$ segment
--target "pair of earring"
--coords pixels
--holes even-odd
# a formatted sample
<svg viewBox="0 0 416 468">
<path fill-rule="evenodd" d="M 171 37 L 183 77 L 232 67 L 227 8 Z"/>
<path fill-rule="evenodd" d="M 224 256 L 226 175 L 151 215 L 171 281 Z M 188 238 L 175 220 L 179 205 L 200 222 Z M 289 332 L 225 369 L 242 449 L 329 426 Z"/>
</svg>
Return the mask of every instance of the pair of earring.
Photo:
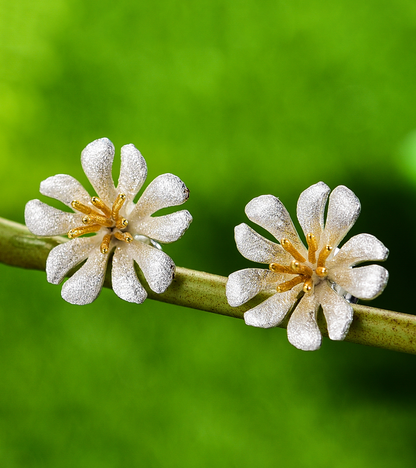
<svg viewBox="0 0 416 468">
<path fill-rule="evenodd" d="M 175 262 L 161 249 L 160 244 L 175 242 L 182 236 L 192 221 L 190 213 L 184 210 L 161 216 L 151 216 L 160 209 L 183 204 L 189 198 L 189 191 L 183 182 L 174 174 L 161 174 L 149 184 L 137 202 L 132 202 L 146 180 L 147 166 L 142 154 L 131 144 L 122 147 L 120 176 L 116 188 L 112 176 L 114 146 L 106 137 L 92 142 L 81 153 L 82 168 L 97 194 L 92 198 L 79 182 L 71 176 L 61 174 L 50 177 L 41 183 L 40 191 L 43 195 L 54 198 L 71 208 L 72 212 L 61 211 L 38 200 L 28 201 L 25 211 L 26 226 L 37 236 L 67 235 L 70 240 L 52 249 L 46 263 L 47 281 L 59 285 L 72 268 L 85 261 L 81 268 L 65 282 L 62 288 L 62 297 L 71 304 L 85 305 L 95 300 L 102 288 L 109 259 L 112 258 L 112 288 L 120 298 L 130 302 L 141 303 L 148 297 L 135 272 L 134 262 L 138 264 L 150 288 L 157 293 L 163 293 L 171 285 L 175 270 Z M 288 340 L 299 349 L 312 350 L 320 348 L 321 336 L 316 320 L 318 308 L 322 307 L 331 340 L 342 340 L 346 335 L 353 317 L 351 297 L 372 299 L 382 292 L 388 281 L 388 271 L 377 264 L 354 268 L 358 263 L 386 260 L 389 250 L 371 234 L 361 234 L 353 237 L 338 250 L 338 245 L 358 218 L 361 203 L 351 190 L 342 185 L 331 191 L 322 181 L 305 190 L 299 197 L 297 208 L 298 219 L 306 238 L 307 247 L 302 243 L 287 211 L 279 199 L 271 195 L 264 195 L 249 201 L 245 210 L 249 219 L 267 230 L 277 239 L 278 244 L 266 239 L 244 223 L 235 228 L 235 239 L 239 252 L 249 260 L 270 265 L 268 269 L 250 268 L 231 273 L 225 290 L 230 306 L 240 306 L 264 290 L 274 290 L 275 294 L 244 314 L 247 325 L 267 328 L 277 326 L 292 309 L 288 325 Z M 327 220 L 324 224 L 324 212 L 328 200 Z"/>
</svg>

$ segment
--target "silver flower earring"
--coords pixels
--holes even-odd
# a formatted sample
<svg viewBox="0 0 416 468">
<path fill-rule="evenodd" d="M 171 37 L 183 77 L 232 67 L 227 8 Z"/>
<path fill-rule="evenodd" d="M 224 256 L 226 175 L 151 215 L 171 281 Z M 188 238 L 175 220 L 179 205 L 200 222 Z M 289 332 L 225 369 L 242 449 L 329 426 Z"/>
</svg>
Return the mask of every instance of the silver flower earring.
<svg viewBox="0 0 416 468">
<path fill-rule="evenodd" d="M 353 318 L 353 308 L 344 297 L 344 291 L 360 299 L 372 299 L 380 295 L 388 282 L 388 271 L 377 264 L 354 268 L 357 264 L 370 261 L 384 261 L 388 255 L 388 250 L 380 241 L 370 234 L 360 234 L 353 237 L 338 250 L 339 244 L 358 218 L 360 210 L 360 202 L 353 192 L 344 186 L 337 186 L 329 196 L 330 188 L 321 181 L 307 189 L 300 195 L 297 206 L 297 217 L 306 238 L 307 248 L 302 243 L 286 209 L 279 199 L 271 195 L 258 196 L 247 204 L 245 211 L 250 220 L 269 231 L 280 243 L 274 243 L 260 235 L 244 223 L 235 228 L 235 238 L 238 250 L 246 258 L 255 262 L 269 264 L 269 269 L 249 268 L 232 273 L 227 280 L 226 293 L 229 304 L 235 307 L 242 305 L 262 291 L 274 290 L 275 294 L 244 314 L 244 320 L 249 325 L 266 328 L 278 326 L 296 303 L 288 323 L 287 332 L 290 343 L 301 350 L 317 350 L 321 344 L 321 335 L 317 322 L 317 313 L 320 304 L 327 323 L 329 337 L 333 340 L 344 340 Z M 324 226 L 324 210 L 329 195 L 327 219 Z"/>
<path fill-rule="evenodd" d="M 173 174 L 160 175 L 150 183 L 136 204 L 132 202 L 145 181 L 147 174 L 146 161 L 133 144 L 121 147 L 121 168 L 117 188 L 113 185 L 112 168 L 114 156 L 114 146 L 106 137 L 90 143 L 81 154 L 82 167 L 98 196 L 91 197 L 78 181 L 69 175 L 54 175 L 41 183 L 40 192 L 44 195 L 57 199 L 73 209 L 72 213 L 64 212 L 47 205 L 39 200 L 32 200 L 27 203 L 25 211 L 25 220 L 30 231 L 39 236 L 67 235 L 70 240 L 52 249 L 48 257 L 46 266 L 47 280 L 58 285 L 71 269 L 85 260 L 85 264 L 62 286 L 62 297 L 69 303 L 83 305 L 94 301 L 100 292 L 104 281 L 109 255 L 114 250 L 112 262 L 112 284 L 114 292 L 121 298 L 129 302 L 142 303 L 148 295 L 136 276 L 134 265 L 136 261 L 151 289 L 157 293 L 163 293 L 171 283 L 176 266 L 171 258 L 159 248 L 158 243 L 170 243 L 179 239 L 190 225 L 192 218 L 189 212 L 185 210 L 158 217 L 151 216 L 157 211 L 163 208 L 182 204 L 189 198 L 189 191 L 183 182 Z M 89 237 L 80 237 L 87 234 L 95 234 Z"/>
</svg>

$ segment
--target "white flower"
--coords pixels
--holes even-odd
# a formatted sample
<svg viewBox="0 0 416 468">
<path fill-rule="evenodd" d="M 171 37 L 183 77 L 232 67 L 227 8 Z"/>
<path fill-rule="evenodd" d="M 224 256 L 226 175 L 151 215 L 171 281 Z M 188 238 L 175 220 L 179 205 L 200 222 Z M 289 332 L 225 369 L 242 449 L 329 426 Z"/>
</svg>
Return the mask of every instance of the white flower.
<svg viewBox="0 0 416 468">
<path fill-rule="evenodd" d="M 353 192 L 344 186 L 337 186 L 330 195 L 326 222 L 324 227 L 324 212 L 330 189 L 321 181 L 307 189 L 300 195 L 297 206 L 297 216 L 306 238 L 308 249 L 302 243 L 287 211 L 279 199 L 271 195 L 258 196 L 247 204 L 245 211 L 249 219 L 269 231 L 281 244 L 271 242 L 243 223 L 235 228 L 235 237 L 238 250 L 246 258 L 255 262 L 269 264 L 269 270 L 254 268 L 241 270 L 233 273 L 228 278 L 226 292 L 229 305 L 236 307 L 242 305 L 262 291 L 275 289 L 276 293 L 252 309 L 248 310 L 244 316 L 246 324 L 265 328 L 277 326 L 291 309 L 296 305 L 288 323 L 287 332 L 290 343 L 301 350 L 317 350 L 321 344 L 321 334 L 317 324 L 318 307 L 322 306 L 330 339 L 341 340 L 345 338 L 353 317 L 353 308 L 342 296 L 341 288 L 357 298 L 368 300 L 377 297 L 387 285 L 388 271 L 379 265 L 371 265 L 351 268 L 362 262 L 386 260 L 389 252 L 380 241 L 370 234 L 360 234 L 353 237 L 338 250 L 337 247 L 359 216 L 360 202 Z"/>
<path fill-rule="evenodd" d="M 189 191 L 181 180 L 173 174 L 160 175 L 150 183 L 136 204 L 132 201 L 146 180 L 147 168 L 145 160 L 132 143 L 121 148 L 121 166 L 117 189 L 112 178 L 112 168 L 114 156 L 114 146 L 106 137 L 90 143 L 81 154 L 82 167 L 98 196 L 91 197 L 78 181 L 68 175 L 59 174 L 44 180 L 40 186 L 40 192 L 44 195 L 57 199 L 72 208 L 73 212 L 63 212 L 38 200 L 32 200 L 27 203 L 25 211 L 25 220 L 30 231 L 39 236 L 51 236 L 67 234 L 71 240 L 52 249 L 48 257 L 46 267 L 47 279 L 50 283 L 59 284 L 70 270 L 85 260 L 85 264 L 62 286 L 62 297 L 69 303 L 83 305 L 94 301 L 100 292 L 104 281 L 108 259 L 113 249 L 112 272 L 112 287 L 119 297 L 129 302 L 142 303 L 148 295 L 137 277 L 133 264 L 137 262 L 150 288 L 157 293 L 163 293 L 172 282 L 176 264 L 158 246 L 157 242 L 166 243 L 174 242 L 182 236 L 192 220 L 190 213 L 185 210 L 157 217 L 150 216 L 160 209 L 185 203 L 189 196 Z M 89 233 L 95 234 L 88 237 L 78 237 Z"/>
</svg>

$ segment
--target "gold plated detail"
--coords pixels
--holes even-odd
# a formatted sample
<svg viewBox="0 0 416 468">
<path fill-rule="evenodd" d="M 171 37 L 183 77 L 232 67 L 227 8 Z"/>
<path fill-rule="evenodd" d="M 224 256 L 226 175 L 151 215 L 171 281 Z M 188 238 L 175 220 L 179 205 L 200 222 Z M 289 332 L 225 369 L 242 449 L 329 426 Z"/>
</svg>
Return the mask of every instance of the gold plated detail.
<svg viewBox="0 0 416 468">
<path fill-rule="evenodd" d="M 284 249 L 285 250 L 292 255 L 292 257 L 299 261 L 300 262 L 305 262 L 306 260 L 296 249 L 293 245 L 288 239 L 285 238 L 281 240 L 281 244 Z"/>
<path fill-rule="evenodd" d="M 102 254 L 107 254 L 109 251 L 112 237 L 127 243 L 134 241 L 132 235 L 124 230 L 129 225 L 128 220 L 120 215 L 120 211 L 122 208 L 127 196 L 123 193 L 119 193 L 111 209 L 97 196 L 91 197 L 91 204 L 100 211 L 96 211 L 91 207 L 82 203 L 77 200 L 72 201 L 71 205 L 73 209 L 86 215 L 82 219 L 83 226 L 73 229 L 68 232 L 68 237 L 73 238 L 78 237 L 84 234 L 98 232 L 102 227 L 109 230 L 104 236 L 100 246 L 100 250 Z"/>
<path fill-rule="evenodd" d="M 308 261 L 312 264 L 316 262 L 316 252 L 318 248 L 316 237 L 311 233 L 309 233 L 306 237 L 307 242 L 308 246 Z"/>
<path fill-rule="evenodd" d="M 292 279 L 283 283 L 279 284 L 276 289 L 280 293 L 285 292 L 290 290 L 297 285 L 303 282 L 305 278 L 301 276 L 297 276 Z"/>
<path fill-rule="evenodd" d="M 100 231 L 98 230 L 103 226 L 96 224 L 92 224 L 94 225 L 84 226 L 73 229 L 68 232 L 68 238 L 72 239 L 81 236 L 85 234 L 92 233 Z"/>
<path fill-rule="evenodd" d="M 285 273 L 292 274 L 293 272 L 292 268 L 289 266 L 284 266 L 276 263 L 272 263 L 269 265 L 269 269 L 272 271 L 279 273 Z"/>
<path fill-rule="evenodd" d="M 303 256 L 293 245 L 288 239 L 284 238 L 281 241 L 281 245 L 284 250 L 290 254 L 293 258 L 289 265 L 283 265 L 276 263 L 271 263 L 268 268 L 274 272 L 283 274 L 296 275 L 287 281 L 278 284 L 276 288 L 277 292 L 282 293 L 287 292 L 299 284 L 303 283 L 302 289 L 304 293 L 309 293 L 313 292 L 314 286 L 327 276 L 329 272 L 325 264 L 332 250 L 331 245 L 325 245 L 318 255 L 318 243 L 316 238 L 313 233 L 309 233 L 306 237 L 308 248 L 308 261 Z"/>
<path fill-rule="evenodd" d="M 110 234 L 106 234 L 104 237 L 100 246 L 100 250 L 102 254 L 104 254 L 108 253 L 109 247 L 111 240 L 112 235 Z"/>
<path fill-rule="evenodd" d="M 114 233 L 114 237 L 115 237 L 119 240 L 129 243 L 133 241 L 133 237 L 127 232 L 123 232 L 117 231 Z"/>
</svg>

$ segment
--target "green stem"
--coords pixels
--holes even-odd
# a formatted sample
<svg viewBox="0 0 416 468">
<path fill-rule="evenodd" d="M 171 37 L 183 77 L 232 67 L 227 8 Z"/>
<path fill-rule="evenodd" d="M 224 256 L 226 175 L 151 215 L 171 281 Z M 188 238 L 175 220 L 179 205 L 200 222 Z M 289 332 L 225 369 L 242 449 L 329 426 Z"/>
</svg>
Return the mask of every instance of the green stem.
<svg viewBox="0 0 416 468">
<path fill-rule="evenodd" d="M 177 267 L 175 277 L 171 285 L 165 293 L 157 294 L 149 289 L 139 269 L 138 274 L 151 299 L 237 318 L 243 318 L 245 312 L 268 297 L 271 293 L 263 293 L 242 306 L 234 308 L 228 305 L 225 294 L 225 287 L 227 278 L 203 272 Z M 409 353 L 416 354 L 416 316 L 412 315 L 383 310 L 362 305 L 353 305 L 354 313 L 354 318 L 345 340 L 356 343 Z M 47 256 L 52 248 L 67 240 L 61 237 L 43 238 L 35 236 L 23 225 L 0 218 L 0 262 L 10 265 L 25 268 L 40 270 L 45 270 Z M 327 336 L 326 325 L 320 313 L 319 324 L 323 336 Z M 108 275 L 104 286 L 111 287 L 111 282 Z M 287 328 L 287 319 L 279 327 Z"/>
</svg>

